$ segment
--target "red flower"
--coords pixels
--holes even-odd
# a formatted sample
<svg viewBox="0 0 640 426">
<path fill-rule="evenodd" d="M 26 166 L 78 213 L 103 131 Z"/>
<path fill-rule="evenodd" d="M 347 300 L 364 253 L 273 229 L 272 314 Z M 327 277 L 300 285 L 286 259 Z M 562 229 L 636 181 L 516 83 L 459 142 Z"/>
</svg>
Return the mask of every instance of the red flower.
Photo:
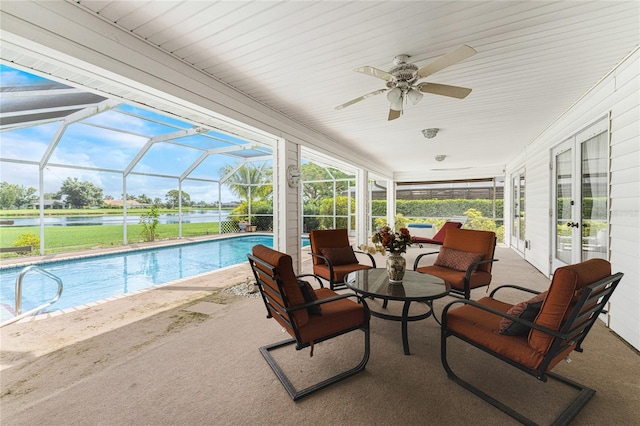
<svg viewBox="0 0 640 426">
<path fill-rule="evenodd" d="M 398 232 L 393 232 L 390 227 L 384 226 L 372 236 L 372 241 L 374 244 L 376 251 L 383 253 L 387 251 L 393 253 L 402 253 L 406 252 L 406 248 L 411 245 L 411 237 L 408 228 L 400 228 Z"/>
</svg>

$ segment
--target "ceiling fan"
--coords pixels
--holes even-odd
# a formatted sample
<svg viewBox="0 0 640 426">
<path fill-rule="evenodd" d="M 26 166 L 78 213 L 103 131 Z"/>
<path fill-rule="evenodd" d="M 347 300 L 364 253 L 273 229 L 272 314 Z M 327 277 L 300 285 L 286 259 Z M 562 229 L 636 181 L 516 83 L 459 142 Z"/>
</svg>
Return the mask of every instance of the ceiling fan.
<svg viewBox="0 0 640 426">
<path fill-rule="evenodd" d="M 465 98 L 472 90 L 468 88 L 425 82 L 418 83 L 419 80 L 470 57 L 477 53 L 474 49 L 467 45 L 463 45 L 422 67 L 407 62 L 410 56 L 405 54 L 396 56 L 393 61 L 395 66 L 387 72 L 370 66 L 359 67 L 354 71 L 385 80 L 387 88 L 374 91 L 354 99 L 336 107 L 339 110 L 373 96 L 387 92 L 387 99 L 391 102 L 388 120 L 398 119 L 402 113 L 404 104 L 407 99 L 415 105 L 420 101 L 424 93 L 429 93 L 461 99 Z"/>
</svg>

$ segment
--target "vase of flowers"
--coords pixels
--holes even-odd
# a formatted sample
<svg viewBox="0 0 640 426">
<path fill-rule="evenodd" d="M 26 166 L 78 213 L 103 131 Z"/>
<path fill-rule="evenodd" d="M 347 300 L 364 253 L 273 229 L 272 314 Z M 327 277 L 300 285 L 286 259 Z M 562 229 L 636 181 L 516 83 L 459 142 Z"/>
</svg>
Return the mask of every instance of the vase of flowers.
<svg viewBox="0 0 640 426">
<path fill-rule="evenodd" d="M 371 239 L 374 246 L 361 245 L 359 248 L 373 254 L 377 252 L 384 254 L 389 253 L 386 263 L 389 278 L 389 282 L 394 283 L 402 282 L 406 268 L 406 260 L 402 255 L 411 244 L 411 237 L 408 228 L 401 228 L 395 232 L 388 226 L 384 226 L 377 232 L 373 234 Z"/>
<path fill-rule="evenodd" d="M 386 261 L 386 265 L 390 284 L 391 283 L 401 283 L 403 279 L 406 268 L 406 260 L 401 253 L 390 253 Z"/>
</svg>

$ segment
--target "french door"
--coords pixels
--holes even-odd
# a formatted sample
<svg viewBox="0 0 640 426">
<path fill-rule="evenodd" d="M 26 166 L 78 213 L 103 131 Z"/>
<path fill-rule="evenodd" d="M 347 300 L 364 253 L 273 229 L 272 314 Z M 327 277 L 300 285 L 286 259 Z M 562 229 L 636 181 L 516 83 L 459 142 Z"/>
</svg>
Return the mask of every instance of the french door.
<svg viewBox="0 0 640 426">
<path fill-rule="evenodd" d="M 524 169 L 511 175 L 512 198 L 511 213 L 512 211 L 511 236 L 511 246 L 520 253 L 525 254 L 525 174 Z"/>
<path fill-rule="evenodd" d="M 553 186 L 552 190 L 554 202 L 552 208 L 553 223 L 552 232 L 552 259 L 551 263 L 552 273 L 558 267 L 583 261 L 592 258 L 608 258 L 609 226 L 609 196 L 608 192 L 609 182 L 609 144 L 607 120 L 604 119 L 572 137 L 553 149 L 551 166 L 553 177 L 552 182 Z"/>
</svg>

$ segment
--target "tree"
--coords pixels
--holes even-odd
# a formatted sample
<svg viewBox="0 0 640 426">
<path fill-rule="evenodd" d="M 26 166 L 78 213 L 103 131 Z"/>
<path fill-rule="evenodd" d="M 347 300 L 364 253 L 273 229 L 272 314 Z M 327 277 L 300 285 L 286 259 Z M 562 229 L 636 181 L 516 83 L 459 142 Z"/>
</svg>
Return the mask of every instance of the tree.
<svg viewBox="0 0 640 426">
<path fill-rule="evenodd" d="M 135 199 L 139 202 L 143 204 L 151 204 L 151 198 L 144 194 L 141 194 Z"/>
<path fill-rule="evenodd" d="M 180 197 L 180 191 L 176 190 L 169 190 L 165 195 L 166 203 L 168 208 L 173 208 L 178 206 Z M 182 206 L 190 206 L 190 195 L 182 190 Z"/>
<path fill-rule="evenodd" d="M 234 172 L 230 175 L 225 183 L 234 194 L 247 201 L 260 200 L 265 200 L 269 198 L 273 192 L 272 179 L 272 169 L 265 163 L 260 165 L 246 164 L 241 166 Z M 220 170 L 220 175 L 225 176 L 232 172 L 235 166 L 228 164 Z"/>
<path fill-rule="evenodd" d="M 343 172 L 333 168 L 326 168 L 310 162 L 302 165 L 301 168 L 302 181 L 304 181 L 302 198 L 305 202 L 314 200 L 319 201 L 324 198 L 334 198 L 333 179 L 342 179 L 351 177 Z M 340 194 L 348 189 L 348 181 L 340 180 L 335 182 L 336 184 L 335 195 Z M 312 181 L 326 181 L 324 182 L 314 182 Z"/>
<path fill-rule="evenodd" d="M 355 214 L 355 199 L 345 196 L 335 196 L 335 212 L 334 209 L 334 198 L 325 198 L 320 203 L 320 215 L 325 216 L 320 218 L 320 223 L 321 229 L 342 228 L 348 228 L 347 216 L 349 216 L 349 202 L 351 201 L 350 205 L 351 209 L 351 215 Z M 333 221 L 333 215 L 342 217 L 336 217 L 335 227 Z"/>
<path fill-rule="evenodd" d="M 0 208 L 7 209 L 14 207 L 18 208 L 22 206 L 27 205 L 36 199 L 35 194 L 37 190 L 33 187 L 26 188 L 22 185 L 15 184 L 11 184 L 7 182 L 2 182 L 0 185 Z"/>
<path fill-rule="evenodd" d="M 74 208 L 79 208 L 95 206 L 102 207 L 103 194 L 103 190 L 92 183 L 87 181 L 80 182 L 77 178 L 67 178 L 63 183 L 59 192 L 58 191 L 59 196 L 66 195 L 66 199 L 67 203 Z"/>
<path fill-rule="evenodd" d="M 60 200 L 60 195 L 57 193 L 44 193 L 44 199 L 47 200 Z"/>
</svg>

